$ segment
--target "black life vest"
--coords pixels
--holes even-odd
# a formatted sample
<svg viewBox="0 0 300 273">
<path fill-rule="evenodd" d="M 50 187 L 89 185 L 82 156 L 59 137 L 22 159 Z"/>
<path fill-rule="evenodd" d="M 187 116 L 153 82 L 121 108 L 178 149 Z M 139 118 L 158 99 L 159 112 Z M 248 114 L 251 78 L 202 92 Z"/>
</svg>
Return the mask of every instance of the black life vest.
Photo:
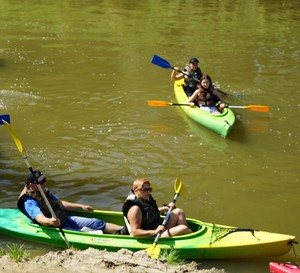
<svg viewBox="0 0 300 273">
<path fill-rule="evenodd" d="M 40 208 L 42 212 L 46 217 L 51 218 L 51 213 L 48 208 L 40 192 L 38 191 L 30 192 L 27 190 L 25 194 L 24 194 L 18 199 L 17 204 L 18 209 L 23 213 L 35 223 L 38 223 L 28 215 L 24 207 L 24 202 L 27 195 L 37 201 L 40 206 Z M 62 208 L 59 202 L 53 198 L 53 197 L 52 193 L 48 190 L 47 191 L 46 189 L 45 194 L 51 206 L 56 217 L 63 223 L 67 218 L 64 208 Z"/>
<path fill-rule="evenodd" d="M 198 66 L 196 70 L 193 70 L 187 65 L 184 70 L 184 71 L 188 73 L 190 77 L 185 78 L 185 82 L 188 89 L 192 91 L 195 91 L 197 88 L 198 81 L 194 80 L 195 79 L 201 80 L 200 79 L 202 76 L 203 75 L 201 70 Z"/>
<path fill-rule="evenodd" d="M 162 224 L 162 218 L 160 217 L 160 213 L 157 206 L 156 202 L 150 194 L 149 201 L 140 199 L 140 198 L 135 197 L 134 200 L 126 200 L 123 205 L 122 210 L 125 217 L 127 217 L 128 212 L 131 207 L 135 205 L 137 205 L 141 210 L 142 214 L 142 218 L 141 229 L 148 230 L 156 229 L 158 225 Z"/>
</svg>

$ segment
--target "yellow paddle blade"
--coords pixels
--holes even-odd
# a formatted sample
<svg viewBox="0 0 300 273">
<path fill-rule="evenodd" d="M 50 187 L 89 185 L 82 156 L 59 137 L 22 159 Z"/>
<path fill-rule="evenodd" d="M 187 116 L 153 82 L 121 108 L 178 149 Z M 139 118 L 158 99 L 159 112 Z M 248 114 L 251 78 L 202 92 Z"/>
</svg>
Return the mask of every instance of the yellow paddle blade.
<svg viewBox="0 0 300 273">
<path fill-rule="evenodd" d="M 180 196 L 184 196 L 186 193 L 186 187 L 183 185 L 185 184 L 181 184 L 180 192 Z"/>
<path fill-rule="evenodd" d="M 18 149 L 23 156 L 25 155 L 23 151 L 22 143 L 20 141 L 17 135 L 17 134 L 11 125 L 4 120 L 3 119 L 3 123 L 7 126 L 6 127 L 8 130 L 16 145 Z"/>
<path fill-rule="evenodd" d="M 179 181 L 178 176 L 175 181 L 174 186 L 175 193 L 179 194 L 183 184 L 181 183 L 183 182 Z"/>
<path fill-rule="evenodd" d="M 148 101 L 148 106 L 171 106 L 172 104 L 172 103 L 164 101 Z"/>
<path fill-rule="evenodd" d="M 256 105 L 248 105 L 250 106 L 246 106 L 245 109 L 252 111 L 263 112 L 269 112 L 269 108 L 268 106 Z"/>
<path fill-rule="evenodd" d="M 155 259 L 159 258 L 160 250 L 160 249 L 155 242 L 152 246 L 146 249 L 147 252 L 152 259 Z"/>
</svg>

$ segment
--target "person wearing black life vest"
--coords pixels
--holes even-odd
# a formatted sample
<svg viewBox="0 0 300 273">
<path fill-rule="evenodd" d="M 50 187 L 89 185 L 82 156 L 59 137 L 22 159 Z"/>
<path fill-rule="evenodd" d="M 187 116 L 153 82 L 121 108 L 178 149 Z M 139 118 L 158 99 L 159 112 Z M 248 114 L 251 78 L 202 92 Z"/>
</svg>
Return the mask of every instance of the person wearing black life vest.
<svg viewBox="0 0 300 273">
<path fill-rule="evenodd" d="M 197 88 L 197 85 L 202 75 L 203 75 L 201 70 L 198 65 L 199 61 L 197 58 L 194 57 L 190 59 L 189 64 L 186 65 L 183 72 L 176 75 L 176 71 L 177 73 L 179 69 L 178 67 L 174 67 L 171 74 L 171 79 L 172 81 L 177 80 L 184 78 L 185 82 L 185 86 L 183 86 L 186 93 L 189 98 L 194 92 Z"/>
<path fill-rule="evenodd" d="M 17 204 L 20 211 L 21 211 L 34 222 L 43 226 L 60 227 L 64 229 L 94 233 L 115 233 L 124 227 L 110 223 L 109 223 L 99 219 L 75 216 L 68 216 L 66 211 L 79 210 L 92 211 L 95 209 L 90 206 L 70 202 L 58 199 L 58 197 L 49 191 L 46 185 L 47 181 L 45 175 L 38 170 L 34 170 L 34 174 L 38 182 L 36 180 L 30 172 L 27 177 L 24 188 L 19 196 Z M 54 218 L 51 214 L 43 197 L 38 189 L 37 183 L 40 185 L 48 200 L 56 217 Z"/>
<path fill-rule="evenodd" d="M 200 78 L 200 82 L 197 84 L 198 88 L 189 99 L 188 102 L 191 106 L 197 106 L 201 108 L 201 110 L 205 111 L 212 114 L 221 114 L 225 106 L 226 106 L 224 100 L 218 93 L 218 89 L 214 88 L 211 77 L 208 75 L 204 75 Z"/>
<path fill-rule="evenodd" d="M 150 181 L 146 178 L 135 179 L 133 183 L 132 194 L 129 195 L 123 206 L 123 213 L 128 222 L 129 233 L 134 236 L 141 237 L 148 237 L 155 236 L 161 231 L 161 237 L 171 237 L 177 235 L 187 234 L 193 232 L 189 229 L 184 212 L 181 208 L 176 208 L 173 202 L 170 203 L 159 208 L 156 203 L 151 194 L 152 190 Z M 160 215 L 163 211 L 167 211 L 169 207 L 173 208 L 166 226 L 162 226 L 163 219 Z"/>
</svg>

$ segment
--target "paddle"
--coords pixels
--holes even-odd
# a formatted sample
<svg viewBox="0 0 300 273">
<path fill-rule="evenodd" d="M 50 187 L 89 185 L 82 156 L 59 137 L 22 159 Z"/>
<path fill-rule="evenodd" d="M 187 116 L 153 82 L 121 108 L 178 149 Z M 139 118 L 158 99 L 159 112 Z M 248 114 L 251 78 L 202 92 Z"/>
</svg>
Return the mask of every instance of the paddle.
<svg viewBox="0 0 300 273">
<path fill-rule="evenodd" d="M 225 107 L 231 108 L 235 108 L 242 109 L 259 112 L 269 112 L 269 106 L 255 105 L 250 105 L 246 106 L 227 106 Z M 163 101 L 148 101 L 148 106 L 191 106 L 188 104 L 182 104 L 169 102 Z"/>
<path fill-rule="evenodd" d="M 166 69 L 169 68 L 174 69 L 174 67 L 166 60 L 157 55 L 154 55 L 152 58 L 151 62 L 154 64 Z M 187 73 L 178 69 L 177 71 L 191 78 L 197 82 L 200 82 L 200 80 L 196 78 L 193 77 Z M 219 92 L 225 95 L 229 95 L 228 94 L 218 89 Z"/>
<path fill-rule="evenodd" d="M 3 114 L 1 115 L 0 116 L 0 125 L 3 125 L 5 123 L 2 121 L 7 121 L 5 122 L 10 123 L 10 115 L 8 114 Z"/>
<path fill-rule="evenodd" d="M 154 259 L 158 258 L 160 253 L 160 249 L 157 245 L 159 240 L 161 236 L 161 232 L 159 232 L 156 236 L 152 246 L 150 248 L 146 249 L 147 253 Z M 182 182 L 179 181 L 177 177 L 174 184 L 175 195 L 173 201 L 174 205 L 176 201 L 176 200 L 179 195 L 180 191 L 182 187 Z M 167 214 L 163 221 L 162 225 L 164 226 L 166 225 L 171 213 L 172 208 L 171 206 L 168 210 Z"/>
<path fill-rule="evenodd" d="M 30 172 L 34 178 L 35 182 L 37 185 L 38 189 L 40 192 L 53 218 L 57 218 L 45 194 L 40 184 L 39 183 L 38 178 L 36 177 L 32 168 L 24 151 L 23 152 L 23 147 L 21 142 L 12 126 L 7 122 L 3 119 L 2 120 L 2 121 L 6 126 L 17 147 L 19 151 L 22 155 L 25 162 Z M 70 248 L 70 244 L 66 237 L 64 232 L 62 228 L 60 226 L 59 229 L 68 248 Z"/>
<path fill-rule="evenodd" d="M 154 55 L 152 58 L 151 62 L 154 64 L 166 69 L 170 68 L 173 69 L 174 69 L 174 67 L 170 65 L 170 63 L 166 60 L 157 55 Z M 181 73 L 182 73 L 187 76 L 198 82 L 200 82 L 200 80 L 196 78 L 193 77 L 187 73 L 183 71 L 179 70 L 176 70 Z"/>
</svg>

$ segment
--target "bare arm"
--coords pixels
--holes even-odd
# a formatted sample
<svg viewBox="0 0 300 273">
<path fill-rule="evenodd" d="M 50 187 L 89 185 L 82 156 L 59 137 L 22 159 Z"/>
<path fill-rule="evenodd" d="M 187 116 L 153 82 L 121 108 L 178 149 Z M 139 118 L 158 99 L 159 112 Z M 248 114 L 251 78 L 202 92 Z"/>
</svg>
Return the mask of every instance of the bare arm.
<svg viewBox="0 0 300 273">
<path fill-rule="evenodd" d="M 36 216 L 35 219 L 40 225 L 44 226 L 48 226 L 59 227 L 61 224 L 59 219 L 56 219 L 52 217 L 50 218 L 46 217 L 44 214 L 40 214 Z"/>
<path fill-rule="evenodd" d="M 188 102 L 188 103 L 192 103 L 191 106 L 195 105 L 194 104 L 193 101 L 197 99 L 198 94 L 200 91 L 198 88 L 189 99 Z"/>
<path fill-rule="evenodd" d="M 142 237 L 149 237 L 154 236 L 160 231 L 164 231 L 165 229 L 162 225 L 158 226 L 156 230 L 147 230 L 141 229 L 142 215 L 142 213 L 139 207 L 137 206 L 132 206 L 128 212 L 127 217 L 131 227 L 131 232 L 133 236 Z"/>
<path fill-rule="evenodd" d="M 74 203 L 62 200 L 60 200 L 61 203 L 65 210 L 72 211 L 76 210 L 80 210 L 93 211 L 94 209 L 93 207 L 86 205 Z"/>
<path fill-rule="evenodd" d="M 177 75 L 176 76 L 176 72 L 180 69 L 178 67 L 174 67 L 171 74 L 171 81 L 174 81 L 180 79 L 184 77 L 184 75 L 185 74 L 181 73 Z"/>
</svg>

